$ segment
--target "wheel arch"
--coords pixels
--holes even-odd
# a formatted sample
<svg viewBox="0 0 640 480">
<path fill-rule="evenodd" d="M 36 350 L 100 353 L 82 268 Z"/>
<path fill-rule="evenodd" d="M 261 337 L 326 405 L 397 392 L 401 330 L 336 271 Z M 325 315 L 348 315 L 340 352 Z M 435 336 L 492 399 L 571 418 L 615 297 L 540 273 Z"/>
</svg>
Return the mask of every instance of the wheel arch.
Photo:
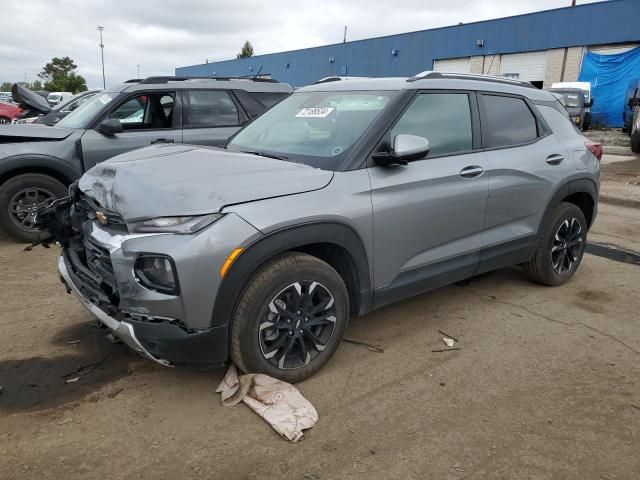
<svg viewBox="0 0 640 480">
<path fill-rule="evenodd" d="M 571 203 L 579 207 L 585 216 L 590 228 L 593 223 L 597 212 L 598 187 L 595 182 L 589 178 L 579 178 L 571 180 L 560 186 L 553 196 L 546 208 L 545 212 L 541 220 L 539 231 L 544 221 L 553 209 L 563 202 Z"/>
<path fill-rule="evenodd" d="M 17 175 L 29 173 L 36 173 L 48 175 L 54 178 L 67 186 L 82 175 L 82 172 L 78 172 L 73 166 L 61 159 L 56 157 L 41 155 L 33 156 L 18 155 L 5 158 L 0 162 L 0 185 Z"/>
<path fill-rule="evenodd" d="M 371 310 L 371 280 L 368 259 L 363 243 L 358 234 L 348 225 L 336 222 L 315 222 L 285 228 L 263 236 L 249 244 L 234 262 L 219 287 L 213 309 L 211 325 L 217 326 L 229 323 L 241 295 L 247 283 L 259 268 L 278 255 L 290 251 L 306 253 L 322 259 L 338 271 L 347 287 L 353 312 L 361 315 Z"/>
</svg>

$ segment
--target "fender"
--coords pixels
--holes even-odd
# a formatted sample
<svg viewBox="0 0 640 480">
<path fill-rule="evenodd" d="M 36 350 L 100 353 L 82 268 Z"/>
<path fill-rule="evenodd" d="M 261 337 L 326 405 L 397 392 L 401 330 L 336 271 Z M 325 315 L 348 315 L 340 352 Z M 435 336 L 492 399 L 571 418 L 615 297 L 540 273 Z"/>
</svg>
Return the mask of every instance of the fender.
<svg viewBox="0 0 640 480">
<path fill-rule="evenodd" d="M 212 314 L 211 326 L 218 326 L 230 323 L 236 304 L 248 281 L 257 269 L 275 256 L 286 251 L 316 243 L 330 243 L 344 248 L 348 253 L 355 268 L 359 287 L 360 302 L 359 314 L 361 315 L 371 310 L 371 280 L 368 260 L 364 246 L 358 234 L 350 227 L 345 224 L 334 222 L 315 222 L 299 225 L 291 226 L 257 238 L 250 239 L 241 255 L 235 260 L 218 290 Z"/>
<path fill-rule="evenodd" d="M 53 173 L 53 176 L 61 180 L 66 180 L 66 185 L 83 175 L 83 171 L 75 166 L 70 162 L 56 157 L 40 154 L 20 154 L 0 159 L 0 179 L 4 180 L 11 176 L 12 171 L 23 173 L 31 169 L 38 171 L 49 171 Z"/>
<path fill-rule="evenodd" d="M 596 184 L 591 178 L 582 177 L 572 179 L 560 185 L 552 197 L 545 210 L 544 214 L 541 219 L 538 231 L 539 232 L 545 219 L 550 212 L 561 203 L 564 198 L 576 193 L 588 193 L 594 204 L 594 214 L 591 223 L 592 224 L 595 219 L 598 201 L 598 188 Z"/>
</svg>

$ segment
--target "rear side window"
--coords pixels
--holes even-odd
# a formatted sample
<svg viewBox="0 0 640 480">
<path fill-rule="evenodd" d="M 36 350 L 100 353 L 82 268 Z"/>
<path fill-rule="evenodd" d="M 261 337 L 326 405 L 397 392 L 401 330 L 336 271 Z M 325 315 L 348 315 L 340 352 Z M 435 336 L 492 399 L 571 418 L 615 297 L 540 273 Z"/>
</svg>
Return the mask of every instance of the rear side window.
<svg viewBox="0 0 640 480">
<path fill-rule="evenodd" d="M 191 124 L 192 128 L 202 128 L 228 126 L 234 126 L 240 123 L 239 118 L 238 109 L 228 93 L 223 90 L 197 90 L 188 92 L 190 114 Z"/>
<path fill-rule="evenodd" d="M 284 98 L 289 95 L 288 93 L 276 92 L 251 92 L 248 94 L 268 109 L 270 108 Z"/>
<path fill-rule="evenodd" d="M 431 147 L 430 156 L 437 156 L 464 152 L 472 150 L 472 129 L 471 114 L 468 93 L 421 93 L 414 100 L 391 131 L 390 142 L 397 134 L 409 134 L 424 137 L 429 141 Z"/>
<path fill-rule="evenodd" d="M 514 146 L 524 144 L 535 140 L 538 136 L 537 122 L 535 117 L 524 100 L 520 98 L 494 95 L 481 95 L 480 98 L 483 108 L 482 126 L 483 148 L 496 148 Z"/>
</svg>

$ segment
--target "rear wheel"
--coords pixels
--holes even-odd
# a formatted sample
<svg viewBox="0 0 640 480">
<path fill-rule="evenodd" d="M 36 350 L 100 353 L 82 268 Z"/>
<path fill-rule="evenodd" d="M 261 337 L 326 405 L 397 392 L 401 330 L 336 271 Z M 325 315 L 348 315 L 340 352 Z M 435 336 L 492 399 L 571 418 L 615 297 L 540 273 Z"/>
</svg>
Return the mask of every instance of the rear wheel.
<svg viewBox="0 0 640 480">
<path fill-rule="evenodd" d="M 562 203 L 554 209 L 544 223 L 538 247 L 533 258 L 523 265 L 524 272 L 529 278 L 538 283 L 551 286 L 561 285 L 571 278 L 579 266 L 585 249 L 587 238 L 587 224 L 584 214 L 576 205 L 568 203 Z"/>
<path fill-rule="evenodd" d="M 55 199 L 67 195 L 67 189 L 61 182 L 47 175 L 32 173 L 18 175 L 4 182 L 0 187 L 0 227 L 9 235 L 18 241 L 27 242 L 39 241 L 47 235 L 34 228 L 35 213 L 38 207 L 43 206 Z"/>
<path fill-rule="evenodd" d="M 630 143 L 632 152 L 636 153 L 640 153 L 640 130 L 635 130 L 631 135 L 630 139 Z"/>
<path fill-rule="evenodd" d="M 242 294 L 232 320 L 231 331 L 231 358 L 241 370 L 251 373 L 264 373 L 288 382 L 300 381 L 316 372 L 335 352 L 344 334 L 348 322 L 349 306 L 347 289 L 339 274 L 329 265 L 316 257 L 299 253 L 287 253 L 276 258 L 261 268 L 250 281 Z"/>
</svg>

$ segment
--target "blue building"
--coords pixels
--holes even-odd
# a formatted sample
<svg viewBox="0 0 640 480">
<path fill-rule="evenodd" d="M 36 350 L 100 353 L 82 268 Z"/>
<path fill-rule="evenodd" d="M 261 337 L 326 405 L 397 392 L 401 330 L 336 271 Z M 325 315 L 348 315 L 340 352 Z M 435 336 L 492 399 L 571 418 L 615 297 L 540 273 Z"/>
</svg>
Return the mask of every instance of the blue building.
<svg viewBox="0 0 640 480">
<path fill-rule="evenodd" d="M 410 76 L 423 70 L 435 70 L 491 74 L 526 80 L 541 88 L 563 81 L 589 80 L 594 84 L 594 120 L 597 121 L 598 101 L 598 88 L 607 88 L 607 98 L 611 97 L 609 89 L 624 90 L 629 80 L 640 75 L 640 61 L 634 53 L 640 42 L 640 0 L 610 0 L 601 2 L 544 11 L 504 18 L 297 50 L 175 68 L 176 75 L 204 75 L 237 76 L 265 74 L 294 86 L 304 86 L 326 76 Z M 598 85 L 599 72 L 592 68 L 580 78 L 585 57 L 596 63 L 611 66 L 612 62 L 599 62 L 599 57 L 619 54 L 621 62 L 630 62 L 623 75 L 613 79 L 617 85 Z M 602 116 L 603 123 L 615 124 L 616 112 Z M 622 110 L 622 103 L 615 110 Z"/>
</svg>

